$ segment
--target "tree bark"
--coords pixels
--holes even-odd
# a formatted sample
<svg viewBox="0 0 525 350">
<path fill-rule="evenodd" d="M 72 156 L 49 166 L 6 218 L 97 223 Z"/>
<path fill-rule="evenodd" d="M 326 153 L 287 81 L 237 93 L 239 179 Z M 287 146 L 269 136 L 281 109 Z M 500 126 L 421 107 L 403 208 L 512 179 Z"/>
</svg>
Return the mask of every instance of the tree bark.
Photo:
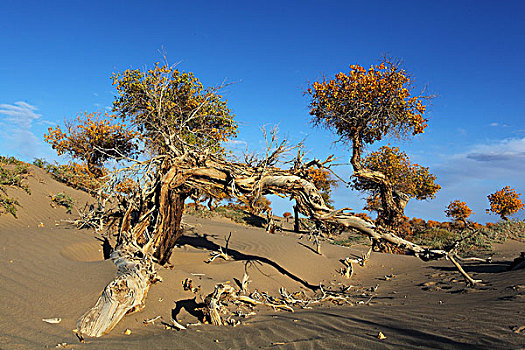
<svg viewBox="0 0 525 350">
<path fill-rule="evenodd" d="M 359 128 L 353 135 L 352 142 L 352 155 L 350 161 L 352 165 L 354 172 L 353 176 L 364 179 L 376 184 L 380 194 L 381 202 L 381 209 L 378 213 L 378 224 L 393 229 L 397 226 L 399 219 L 404 216 L 404 210 L 408 202 L 408 198 L 405 194 L 396 192 L 393 187 L 387 176 L 380 172 L 365 168 L 363 166 L 361 162 L 362 144 Z"/>
<path fill-rule="evenodd" d="M 299 211 L 296 204 L 295 206 L 294 204 L 293 208 L 294 212 L 294 232 L 299 233 L 300 231 L 300 226 Z"/>
<path fill-rule="evenodd" d="M 160 280 L 155 271 L 150 257 L 142 252 L 139 248 L 131 244 L 118 246 L 112 254 L 112 258 L 117 268 L 117 277 L 107 285 L 98 300 L 95 306 L 89 310 L 78 320 L 77 325 L 78 335 L 82 340 L 84 336 L 95 337 L 99 337 L 111 331 L 114 327 L 125 315 L 136 311 L 140 311 L 144 306 L 145 299 L 151 285 Z"/>
<path fill-rule="evenodd" d="M 172 250 L 176 242 L 182 234 L 181 224 L 181 220 L 184 208 L 184 202 L 186 198 L 186 195 L 176 190 L 170 190 L 167 196 L 168 200 L 163 207 L 163 211 L 162 215 L 164 219 L 158 230 L 159 233 L 156 238 L 153 248 L 154 250 L 153 255 L 161 266 L 162 265 L 168 264 L 170 259 Z"/>
</svg>

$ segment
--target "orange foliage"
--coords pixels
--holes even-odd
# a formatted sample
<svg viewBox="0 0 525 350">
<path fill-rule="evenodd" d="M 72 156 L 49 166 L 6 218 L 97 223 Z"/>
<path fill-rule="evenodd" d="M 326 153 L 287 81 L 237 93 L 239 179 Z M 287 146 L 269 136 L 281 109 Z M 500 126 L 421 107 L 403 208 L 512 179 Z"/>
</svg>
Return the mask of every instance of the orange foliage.
<svg viewBox="0 0 525 350">
<path fill-rule="evenodd" d="M 422 226 L 426 225 L 426 223 L 424 219 L 416 218 L 415 217 L 410 220 L 411 225 L 416 226 Z"/>
<path fill-rule="evenodd" d="M 447 217 L 453 218 L 453 219 L 457 221 L 461 221 L 465 222 L 466 219 L 472 214 L 472 210 L 467 206 L 465 202 L 457 200 L 455 200 L 450 203 L 445 211 Z"/>
<path fill-rule="evenodd" d="M 88 113 L 86 112 L 82 115 L 78 115 L 74 121 L 66 122 L 64 132 L 60 126 L 48 129 L 48 134 L 45 134 L 45 141 L 51 144 L 52 148 L 56 150 L 58 155 L 69 154 L 74 158 L 80 159 L 86 162 L 90 172 L 97 177 L 103 176 L 102 166 L 105 161 L 111 157 L 116 157 L 132 154 L 137 148 L 133 140 L 137 135 L 135 132 L 128 130 L 125 124 L 112 122 L 113 116 L 106 113 L 102 117 L 100 113 Z"/>
<path fill-rule="evenodd" d="M 398 147 L 383 146 L 379 150 L 368 155 L 363 162 L 363 166 L 371 170 L 380 172 L 386 176 L 395 190 L 403 193 L 409 196 L 409 198 L 415 198 L 419 200 L 431 199 L 441 187 L 435 183 L 436 176 L 430 173 L 428 167 L 424 167 L 411 162 L 405 152 L 400 151 Z M 381 203 L 379 196 L 379 189 L 376 184 L 365 179 L 359 178 L 354 178 L 353 187 L 358 190 L 370 191 L 371 195 L 367 199 L 367 210 L 376 210 L 380 207 Z"/>
<path fill-rule="evenodd" d="M 427 222 L 427 226 L 432 228 L 436 227 L 440 227 L 441 223 L 437 221 L 432 220 L 428 220 Z"/>
<path fill-rule="evenodd" d="M 408 217 L 404 216 L 399 220 L 397 227 L 396 226 L 397 234 L 405 238 L 413 235 L 412 225 L 411 224 Z"/>
<path fill-rule="evenodd" d="M 138 184 L 133 180 L 129 178 L 126 178 L 119 182 L 116 186 L 116 191 L 122 194 L 130 194 L 137 189 Z"/>
<path fill-rule="evenodd" d="M 362 141 L 370 144 L 381 139 L 388 134 L 395 136 L 402 136 L 408 133 L 415 135 L 422 133 L 427 126 L 427 119 L 423 118 L 426 108 L 423 102 L 426 96 L 412 96 L 411 91 L 411 80 L 405 70 L 401 69 L 397 63 L 385 59 L 378 65 L 374 65 L 367 69 L 359 65 L 351 65 L 348 73 L 339 73 L 331 80 L 324 80 L 312 83 L 305 93 L 311 95 L 310 113 L 313 117 L 314 124 L 325 126 L 333 130 L 345 140 L 350 141 L 357 137 Z"/>
<path fill-rule="evenodd" d="M 365 213 L 357 213 L 353 215 L 362 219 L 373 223 L 375 221 L 372 218 Z"/>
<path fill-rule="evenodd" d="M 332 201 L 330 195 L 333 188 L 336 187 L 337 181 L 332 179 L 329 170 L 312 166 L 306 169 L 306 179 L 313 183 L 314 185 L 319 191 L 324 201 L 328 206 Z"/>
<path fill-rule="evenodd" d="M 494 193 L 489 195 L 488 198 L 490 205 L 490 209 L 486 209 L 487 213 L 491 212 L 500 216 L 503 220 L 508 220 L 508 216 L 514 214 L 520 210 L 525 206 L 519 197 L 521 194 L 517 192 L 509 186 L 507 186 L 502 189 Z"/>
</svg>

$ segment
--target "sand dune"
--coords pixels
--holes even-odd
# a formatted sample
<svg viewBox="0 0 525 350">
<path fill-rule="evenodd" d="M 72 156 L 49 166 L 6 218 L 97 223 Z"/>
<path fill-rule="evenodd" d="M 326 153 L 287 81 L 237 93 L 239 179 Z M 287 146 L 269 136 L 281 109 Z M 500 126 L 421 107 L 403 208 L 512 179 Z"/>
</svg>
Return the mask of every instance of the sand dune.
<svg viewBox="0 0 525 350">
<path fill-rule="evenodd" d="M 520 251 L 525 251 L 525 244 L 513 241 L 497 246 L 493 264 L 468 263 L 465 269 L 486 282 L 474 289 L 466 289 L 460 275 L 445 261 L 426 263 L 408 256 L 373 253 L 367 267 L 356 267 L 355 275 L 348 281 L 337 272 L 342 266 L 338 259 L 363 253 L 367 248 L 363 246 L 348 248 L 326 244 L 322 245 L 322 256 L 314 252 L 312 243 L 291 233 L 268 235 L 264 230 L 235 224 L 224 219 L 207 219 L 184 216 L 188 229 L 172 255 L 173 270 L 158 268 L 164 282 L 151 287 L 145 310 L 125 317 L 109 335 L 80 344 L 72 331 L 78 318 L 94 304 L 103 288 L 114 276 L 115 268 L 112 262 L 103 260 L 101 243 L 93 232 L 74 229 L 60 221 L 72 217 L 62 208 L 51 208 L 49 193 L 66 192 L 81 205 L 89 200 L 89 196 L 58 183 L 36 168 L 35 175 L 29 179 L 32 195 L 13 191 L 22 204 L 18 220 L 6 215 L 0 216 L 0 349 L 30 349 L 53 348 L 60 343 L 67 343 L 70 349 L 263 349 L 267 348 L 298 349 L 438 348 L 455 349 L 519 349 L 525 347 L 525 335 L 513 332 L 513 327 L 525 326 L 525 270 L 507 271 L 506 267 Z M 241 278 L 246 270 L 251 279 L 250 288 L 276 295 L 281 286 L 292 292 L 301 291 L 310 296 L 314 295 L 312 289 L 321 284 L 330 289 L 353 285 L 354 294 L 352 305 L 340 306 L 326 304 L 308 309 L 298 309 L 293 313 L 258 307 L 256 315 L 246 318 L 238 327 L 192 326 L 182 331 L 167 330 L 158 322 L 145 326 L 142 321 L 159 316 L 168 322 L 173 314 L 181 324 L 195 323 L 199 320 L 191 313 L 191 305 L 212 291 L 215 284 Z M 228 253 L 235 259 L 228 261 L 217 259 L 211 263 L 205 263 L 212 251 L 225 246 L 225 237 L 231 233 Z M 183 290 L 181 281 L 190 277 L 201 290 L 195 294 Z M 60 324 L 45 323 L 42 318 L 61 317 Z M 363 291 L 377 286 L 377 291 L 363 295 Z M 376 338 L 380 331 L 387 337 L 383 340 Z M 123 334 L 126 329 L 132 330 L 130 335 Z M 393 275 L 391 279 L 384 279 L 384 275 Z"/>
</svg>

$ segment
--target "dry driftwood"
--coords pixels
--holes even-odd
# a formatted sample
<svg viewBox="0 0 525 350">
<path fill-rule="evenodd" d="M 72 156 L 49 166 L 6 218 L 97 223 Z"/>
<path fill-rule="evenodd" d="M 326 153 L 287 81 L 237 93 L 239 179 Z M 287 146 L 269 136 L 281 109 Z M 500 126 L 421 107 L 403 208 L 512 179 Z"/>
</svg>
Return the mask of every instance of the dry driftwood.
<svg viewBox="0 0 525 350">
<path fill-rule="evenodd" d="M 204 314 L 209 320 L 211 324 L 220 326 L 224 324 L 222 319 L 220 315 L 220 306 L 223 301 L 228 298 L 232 296 L 235 291 L 231 285 L 225 284 L 218 284 L 212 293 L 206 297 L 204 302 L 206 306 L 204 310 Z"/>
<path fill-rule="evenodd" d="M 117 248 L 112 254 L 112 258 L 117 268 L 117 275 L 115 279 L 108 284 L 102 293 L 94 307 L 89 310 L 78 320 L 77 325 L 78 334 L 80 338 L 85 336 L 94 337 L 99 337 L 111 331 L 124 315 L 140 310 L 144 307 L 144 303 L 149 287 L 160 279 L 156 273 L 150 257 L 138 248 L 131 245 L 126 245 Z"/>
</svg>

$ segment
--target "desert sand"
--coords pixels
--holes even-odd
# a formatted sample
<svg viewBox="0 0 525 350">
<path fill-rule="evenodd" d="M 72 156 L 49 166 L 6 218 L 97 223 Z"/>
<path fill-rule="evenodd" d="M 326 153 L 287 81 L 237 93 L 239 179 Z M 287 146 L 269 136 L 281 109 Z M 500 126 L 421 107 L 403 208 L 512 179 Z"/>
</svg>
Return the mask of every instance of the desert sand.
<svg viewBox="0 0 525 350">
<path fill-rule="evenodd" d="M 75 217 L 61 207 L 52 208 L 49 195 L 64 192 L 75 198 L 77 208 L 90 200 L 89 196 L 55 181 L 39 169 L 34 168 L 28 180 L 32 195 L 13 189 L 8 190 L 21 202 L 17 219 L 7 215 L 0 216 L 0 349 L 36 349 L 61 347 L 71 349 L 342 349 L 407 349 L 416 348 L 449 349 L 525 349 L 525 332 L 514 331 L 525 324 L 525 270 L 507 271 L 509 264 L 525 247 L 524 242 L 512 241 L 495 246 L 492 263 L 465 263 L 465 268 L 473 277 L 485 281 L 474 288 L 467 288 L 460 274 L 446 261 L 423 262 L 411 256 L 393 255 L 373 252 L 366 267 L 354 265 L 354 276 L 348 280 L 338 272 L 343 266 L 339 259 L 362 255 L 367 246 L 344 247 L 323 243 L 321 256 L 306 238 L 287 231 L 270 234 L 263 229 L 236 224 L 225 218 L 203 218 L 184 216 L 186 231 L 172 255 L 173 269 L 157 268 L 164 281 L 151 287 L 144 310 L 127 316 L 107 335 L 80 343 L 74 333 L 78 318 L 94 304 L 107 283 L 114 278 L 116 269 L 111 260 L 105 260 L 100 235 L 88 230 L 79 230 L 65 221 Z M 289 292 L 302 291 L 308 297 L 315 297 L 314 290 L 321 284 L 328 289 L 348 288 L 350 304 L 325 303 L 304 309 L 296 306 L 295 312 L 281 311 L 262 306 L 255 307 L 256 314 L 243 318 L 237 327 L 200 325 L 192 307 L 213 290 L 215 284 L 242 279 L 245 270 L 251 281 L 247 288 L 277 296 L 282 286 Z M 218 258 L 207 264 L 211 252 L 225 246 L 225 238 L 231 233 L 228 252 L 233 259 L 228 261 Z M 168 322 L 173 315 L 180 324 L 188 325 L 187 330 L 166 329 L 162 321 Z M 195 293 L 183 289 L 182 281 L 189 277 L 200 290 Z M 51 324 L 41 320 L 60 317 L 60 323 Z M 162 316 L 146 326 L 143 321 Z M 387 338 L 378 339 L 379 331 Z"/>
</svg>

